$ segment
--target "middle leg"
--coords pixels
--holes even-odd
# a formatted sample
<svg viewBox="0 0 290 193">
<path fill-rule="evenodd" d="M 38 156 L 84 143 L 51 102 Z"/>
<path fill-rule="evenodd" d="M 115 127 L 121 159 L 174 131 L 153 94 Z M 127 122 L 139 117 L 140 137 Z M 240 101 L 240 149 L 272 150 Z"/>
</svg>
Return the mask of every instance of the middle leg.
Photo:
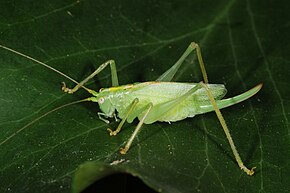
<svg viewBox="0 0 290 193">
<path fill-rule="evenodd" d="M 121 148 L 120 151 L 121 154 L 126 154 L 129 149 L 130 148 L 133 141 L 139 132 L 145 120 L 153 106 L 152 102 L 151 104 L 150 102 L 147 107 L 145 108 L 147 108 L 144 115 L 141 119 L 133 133 L 127 142 L 124 148 Z"/>
</svg>

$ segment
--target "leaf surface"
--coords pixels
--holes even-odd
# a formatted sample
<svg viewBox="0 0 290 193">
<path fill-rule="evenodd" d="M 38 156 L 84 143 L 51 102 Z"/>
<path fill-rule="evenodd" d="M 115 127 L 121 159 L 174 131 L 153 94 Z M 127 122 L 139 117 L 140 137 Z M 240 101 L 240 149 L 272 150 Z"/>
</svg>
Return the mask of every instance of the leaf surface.
<svg viewBox="0 0 290 193">
<path fill-rule="evenodd" d="M 71 95 L 62 92 L 60 88 L 63 81 L 72 87 L 73 83 L 62 76 L 28 59 L 0 48 L 0 192 L 71 192 L 74 173 L 80 164 L 90 161 L 100 168 L 105 168 L 105 173 L 112 171 L 127 172 L 142 179 L 146 184 L 156 190 L 169 193 L 184 192 L 288 192 L 290 135 L 289 124 L 290 115 L 289 92 L 289 42 L 287 38 L 290 32 L 288 3 L 226 0 L 213 3 L 209 1 L 121 1 L 95 1 L 91 0 L 69 1 L 18 1 L 1 1 L 0 6 L 0 44 L 26 54 L 57 69 L 79 81 L 81 81 L 102 63 L 109 59 L 114 59 L 117 64 L 119 83 L 124 84 L 155 80 L 179 58 L 191 41 L 199 42 L 201 48 L 210 82 L 225 84 L 228 90 L 228 97 L 234 96 L 243 92 L 262 82 L 264 86 L 257 95 L 241 104 L 222 110 L 237 148 L 247 167 L 257 167 L 254 177 L 247 176 L 238 168 L 221 127 L 214 113 L 209 113 L 170 124 L 160 122 L 144 126 L 128 153 L 124 156 L 119 154 L 119 148 L 123 146 L 138 123 L 125 124 L 122 132 L 113 138 L 108 135 L 107 128 L 116 128 L 118 124 L 113 121 L 108 125 L 98 119 L 97 113 L 99 109 L 97 103 L 81 103 L 56 109 L 60 106 L 91 96 L 83 90 Z M 173 80 L 184 82 L 201 81 L 201 75 L 195 56 L 191 55 Z M 98 91 L 102 87 L 109 87 L 111 83 L 110 70 L 106 69 L 86 86 Z M 104 175 L 104 171 L 94 172 L 99 169 L 93 169 L 92 174 L 97 179 Z M 82 189 L 86 187 L 75 182 L 73 186 Z"/>
</svg>

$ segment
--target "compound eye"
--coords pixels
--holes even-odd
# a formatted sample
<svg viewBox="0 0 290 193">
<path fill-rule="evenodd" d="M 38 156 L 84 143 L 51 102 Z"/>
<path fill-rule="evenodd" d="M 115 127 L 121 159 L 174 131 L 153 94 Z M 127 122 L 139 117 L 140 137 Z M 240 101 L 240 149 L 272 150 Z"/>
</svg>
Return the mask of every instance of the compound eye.
<svg viewBox="0 0 290 193">
<path fill-rule="evenodd" d="M 100 104 L 104 103 L 105 100 L 102 96 L 100 99 L 99 97 L 98 103 Z"/>
</svg>

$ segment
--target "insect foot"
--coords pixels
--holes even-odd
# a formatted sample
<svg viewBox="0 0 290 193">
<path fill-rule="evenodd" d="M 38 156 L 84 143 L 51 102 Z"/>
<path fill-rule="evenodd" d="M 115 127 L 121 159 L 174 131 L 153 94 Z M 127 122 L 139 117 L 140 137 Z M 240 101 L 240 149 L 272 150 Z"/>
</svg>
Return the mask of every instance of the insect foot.
<svg viewBox="0 0 290 193">
<path fill-rule="evenodd" d="M 107 131 L 108 131 L 110 136 L 116 136 L 118 133 L 118 131 L 113 131 L 112 129 L 108 128 Z"/>
<path fill-rule="evenodd" d="M 124 147 L 126 148 L 120 148 L 120 153 L 123 155 L 127 153 L 128 149 L 129 148 Z"/>
<path fill-rule="evenodd" d="M 251 168 L 250 170 L 244 166 L 245 167 L 242 167 L 240 168 L 248 174 L 246 175 L 253 176 L 255 172 L 254 171 L 254 170 L 256 167 Z"/>
<path fill-rule="evenodd" d="M 64 91 L 66 93 L 72 94 L 73 93 L 72 89 L 68 88 L 65 83 L 66 82 L 62 82 L 62 89 L 61 87 L 62 91 Z"/>
</svg>

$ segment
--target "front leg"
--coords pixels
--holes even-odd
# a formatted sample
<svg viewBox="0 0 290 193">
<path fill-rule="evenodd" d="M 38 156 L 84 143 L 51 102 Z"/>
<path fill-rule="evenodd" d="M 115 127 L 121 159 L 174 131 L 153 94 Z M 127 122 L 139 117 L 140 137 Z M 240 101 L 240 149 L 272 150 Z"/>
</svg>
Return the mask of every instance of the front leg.
<svg viewBox="0 0 290 193">
<path fill-rule="evenodd" d="M 75 86 L 75 87 L 71 89 L 71 88 L 66 87 L 66 84 L 63 82 L 62 90 L 67 93 L 71 94 L 75 92 L 91 79 L 99 73 L 109 65 L 110 65 L 111 70 L 112 82 L 112 86 L 117 86 L 119 85 L 118 80 L 117 74 L 116 65 L 114 60 L 108 60 L 108 61 L 100 65 L 95 71 L 82 81 Z M 89 91 L 91 93 L 95 91 L 88 90 L 88 93 Z"/>
<path fill-rule="evenodd" d="M 128 117 L 132 112 L 136 106 L 139 101 L 138 98 L 135 98 L 132 102 L 128 107 L 126 110 L 128 111 L 125 113 L 125 117 L 122 120 L 118 126 L 116 130 L 113 131 L 113 130 L 109 128 L 107 129 L 109 132 L 110 136 L 114 136 L 118 134 L 120 132 L 123 125 L 127 119 Z"/>
</svg>

